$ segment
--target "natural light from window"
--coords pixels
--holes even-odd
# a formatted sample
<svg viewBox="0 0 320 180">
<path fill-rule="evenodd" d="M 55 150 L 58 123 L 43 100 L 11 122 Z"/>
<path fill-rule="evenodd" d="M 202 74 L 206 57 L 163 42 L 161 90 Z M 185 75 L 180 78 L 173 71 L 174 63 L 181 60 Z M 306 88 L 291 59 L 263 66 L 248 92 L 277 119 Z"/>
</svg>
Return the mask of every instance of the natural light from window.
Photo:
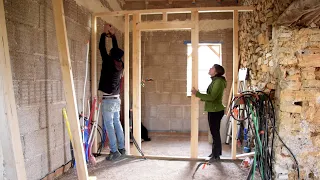
<svg viewBox="0 0 320 180">
<path fill-rule="evenodd" d="M 215 64 L 220 64 L 220 66 L 222 61 L 221 58 L 221 44 L 219 43 L 201 43 L 199 44 L 198 55 L 198 87 L 200 92 L 202 93 L 206 93 L 206 91 L 211 82 L 211 79 L 209 74 L 208 73 L 210 68 Z M 191 96 L 191 92 L 192 86 L 191 88 L 192 80 L 192 47 L 191 43 L 188 43 L 187 46 L 187 96 Z"/>
</svg>

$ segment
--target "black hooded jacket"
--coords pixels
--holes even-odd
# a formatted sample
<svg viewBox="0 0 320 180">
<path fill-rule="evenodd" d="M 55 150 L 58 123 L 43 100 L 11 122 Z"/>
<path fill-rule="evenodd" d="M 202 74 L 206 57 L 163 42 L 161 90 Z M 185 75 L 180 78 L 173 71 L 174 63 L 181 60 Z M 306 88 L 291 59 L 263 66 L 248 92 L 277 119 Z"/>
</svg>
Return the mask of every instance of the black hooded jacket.
<svg viewBox="0 0 320 180">
<path fill-rule="evenodd" d="M 117 40 L 115 36 L 112 36 L 112 45 L 113 47 L 110 56 L 107 52 L 105 40 L 107 36 L 107 34 L 106 33 L 102 33 L 100 38 L 99 47 L 100 53 L 102 57 L 102 66 L 100 79 L 99 84 L 99 90 L 105 93 L 116 95 L 120 94 L 120 83 L 122 72 L 124 67 L 124 63 L 121 59 L 123 55 L 123 51 L 122 50 L 118 48 Z"/>
</svg>

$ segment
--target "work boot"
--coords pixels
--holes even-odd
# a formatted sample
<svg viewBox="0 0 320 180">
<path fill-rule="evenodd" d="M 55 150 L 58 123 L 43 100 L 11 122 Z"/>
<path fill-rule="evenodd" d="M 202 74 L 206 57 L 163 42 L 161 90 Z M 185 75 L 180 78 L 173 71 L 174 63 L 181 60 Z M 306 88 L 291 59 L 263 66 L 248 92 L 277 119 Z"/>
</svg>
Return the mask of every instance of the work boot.
<svg viewBox="0 0 320 180">
<path fill-rule="evenodd" d="M 119 149 L 119 153 L 120 152 L 122 156 L 125 155 L 126 155 L 126 151 L 123 147 L 123 149 Z"/>
<path fill-rule="evenodd" d="M 106 160 L 111 161 L 113 161 L 119 158 L 120 156 L 121 158 L 121 153 L 119 151 L 113 152 L 110 151 L 109 157 L 108 155 L 106 158 Z"/>
</svg>

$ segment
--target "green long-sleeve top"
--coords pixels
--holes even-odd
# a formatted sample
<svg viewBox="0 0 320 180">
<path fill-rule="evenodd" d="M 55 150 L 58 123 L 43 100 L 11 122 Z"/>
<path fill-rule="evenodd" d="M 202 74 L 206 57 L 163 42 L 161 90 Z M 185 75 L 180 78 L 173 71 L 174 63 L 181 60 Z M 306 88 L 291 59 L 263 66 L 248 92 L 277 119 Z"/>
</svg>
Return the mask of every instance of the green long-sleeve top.
<svg viewBox="0 0 320 180">
<path fill-rule="evenodd" d="M 218 112 L 224 110 L 225 107 L 224 106 L 222 103 L 222 99 L 224 90 L 226 87 L 226 81 L 224 77 L 211 77 L 212 81 L 207 90 L 207 94 L 203 94 L 198 91 L 195 96 L 201 99 L 201 101 L 205 101 L 205 111 L 210 112 Z"/>
</svg>

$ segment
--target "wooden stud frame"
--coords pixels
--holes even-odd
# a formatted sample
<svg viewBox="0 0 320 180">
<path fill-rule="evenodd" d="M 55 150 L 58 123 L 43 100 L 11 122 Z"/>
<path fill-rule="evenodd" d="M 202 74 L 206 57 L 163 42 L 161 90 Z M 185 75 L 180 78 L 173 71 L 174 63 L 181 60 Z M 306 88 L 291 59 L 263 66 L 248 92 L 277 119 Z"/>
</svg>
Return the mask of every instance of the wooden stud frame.
<svg viewBox="0 0 320 180">
<path fill-rule="evenodd" d="M 85 158 L 82 140 L 81 135 L 80 124 L 78 118 L 78 110 L 76 104 L 76 100 L 71 63 L 68 44 L 67 37 L 63 4 L 63 0 L 56 0 L 52 2 L 54 19 L 56 31 L 57 40 L 59 52 L 59 56 L 62 74 L 64 89 L 67 105 L 68 114 L 70 121 L 70 127 L 73 138 L 72 142 L 74 143 L 73 145 L 75 160 L 77 164 L 77 168 L 76 168 L 79 180 L 86 180 L 89 178 L 88 175 L 87 166 Z"/>
<path fill-rule="evenodd" d="M 0 148 L 2 148 L 4 168 L 6 175 L 6 179 L 14 179 L 25 180 L 27 179 L 26 175 L 25 166 L 20 136 L 19 123 L 17 115 L 16 105 L 14 93 L 13 88 L 12 78 L 11 63 L 9 52 L 8 40 L 6 24 L 4 6 L 4 1 L 0 0 L 0 130 L 1 134 L 0 139 Z M 0 174 L 1 176 L 4 174 Z"/>
<path fill-rule="evenodd" d="M 133 15 L 132 34 L 133 60 L 132 64 L 133 74 L 132 80 L 133 86 L 132 102 L 133 112 L 133 133 L 138 144 L 141 148 L 141 77 L 141 31 L 170 30 L 191 29 L 191 40 L 193 49 L 197 49 L 199 42 L 199 13 L 220 12 L 233 12 L 234 16 L 233 23 L 234 27 L 233 40 L 233 50 L 234 54 L 233 59 L 233 82 L 236 83 L 238 67 L 238 12 L 249 12 L 253 11 L 253 7 L 243 6 L 238 6 L 232 7 L 211 7 L 189 8 L 159 9 L 139 10 L 127 11 L 107 12 L 95 13 L 93 18 L 95 22 L 97 17 L 106 16 L 125 16 L 125 21 L 124 44 L 125 54 L 124 58 L 125 64 L 125 68 L 124 72 L 125 78 L 124 101 L 125 137 L 126 147 L 128 156 L 139 157 L 140 155 L 136 149 L 131 155 L 130 151 L 129 122 L 129 30 L 129 19 L 130 15 Z M 145 156 L 148 157 L 154 157 L 158 159 L 176 159 L 199 160 L 206 159 L 204 158 L 198 157 L 198 135 L 199 113 L 199 100 L 193 96 L 191 98 L 191 152 L 190 157 L 160 156 Z M 192 70 L 192 87 L 198 88 L 198 51 L 192 51 Z M 169 22 L 167 15 L 170 14 L 177 14 L 180 13 L 191 13 L 191 21 Z M 141 15 L 146 15 L 148 14 L 161 14 L 163 17 L 162 21 L 154 22 L 141 22 Z M 236 155 L 236 139 L 236 128 L 233 128 L 232 155 L 229 159 L 235 159 L 253 155 L 251 154 Z M 96 46 L 92 46 L 92 54 L 96 54 Z M 93 43 L 96 43 L 96 35 L 92 35 L 92 39 Z M 96 64 L 96 56 L 92 56 L 92 62 Z M 97 91 L 96 87 L 92 86 L 92 91 Z M 96 27 L 93 27 L 93 33 L 96 33 Z M 233 95 L 237 92 L 233 87 Z M 93 77 L 97 78 L 94 74 Z"/>
</svg>

